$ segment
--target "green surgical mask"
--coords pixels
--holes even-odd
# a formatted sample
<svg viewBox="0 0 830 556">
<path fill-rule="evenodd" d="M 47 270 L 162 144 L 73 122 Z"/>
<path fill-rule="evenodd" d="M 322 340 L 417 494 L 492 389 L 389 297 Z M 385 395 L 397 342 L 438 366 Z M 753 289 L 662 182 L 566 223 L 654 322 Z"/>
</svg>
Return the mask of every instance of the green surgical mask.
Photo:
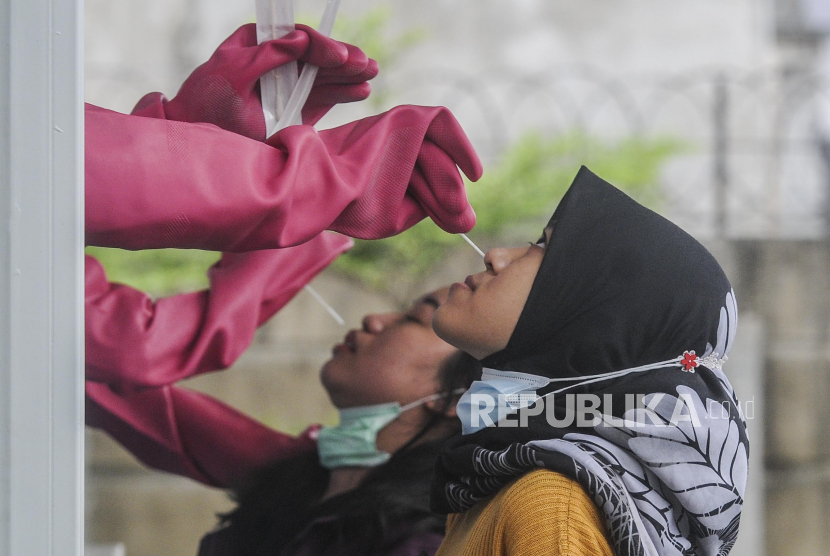
<svg viewBox="0 0 830 556">
<path fill-rule="evenodd" d="M 339 410 L 340 425 L 322 428 L 318 435 L 318 452 L 321 465 L 329 470 L 343 467 L 376 467 L 389 460 L 391 454 L 377 450 L 376 441 L 378 432 L 404 412 L 444 396 L 446 394 L 434 394 L 403 406 L 396 402 L 350 408 Z"/>
</svg>

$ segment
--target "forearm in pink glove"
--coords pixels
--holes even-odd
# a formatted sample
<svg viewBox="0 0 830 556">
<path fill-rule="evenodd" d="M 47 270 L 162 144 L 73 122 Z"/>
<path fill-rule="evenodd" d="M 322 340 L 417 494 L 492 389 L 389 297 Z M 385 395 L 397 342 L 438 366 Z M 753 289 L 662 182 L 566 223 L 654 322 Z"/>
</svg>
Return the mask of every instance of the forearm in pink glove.
<svg viewBox="0 0 830 556">
<path fill-rule="evenodd" d="M 160 93 L 151 93 L 142 98 L 133 110 L 134 115 L 195 123 L 199 122 L 210 123 L 232 132 L 261 141 L 265 139 L 265 125 L 259 91 L 259 79 L 265 73 L 292 61 L 311 64 L 320 68 L 308 100 L 302 111 L 304 124 L 313 125 L 336 104 L 360 101 L 368 97 L 371 91 L 368 81 L 378 74 L 378 64 L 366 56 L 359 48 L 333 40 L 304 25 L 296 25 L 297 30 L 278 40 L 257 44 L 256 24 L 248 24 L 241 27 L 222 43 L 208 61 L 196 69 L 186 80 L 175 97 L 169 101 Z"/>
<path fill-rule="evenodd" d="M 124 285 L 109 283 L 100 264 L 90 256 L 86 257 L 85 337 L 87 379 L 107 383 L 119 391 L 170 384 L 190 376 L 229 367 L 251 343 L 257 328 L 287 303 L 299 290 L 352 244 L 351 239 L 332 233 L 324 233 L 302 245 L 286 249 L 224 254 L 221 260 L 209 270 L 210 290 L 164 298 L 154 301 L 144 293 Z"/>
<path fill-rule="evenodd" d="M 87 381 L 86 386 L 86 425 L 104 430 L 141 461 L 152 468 L 188 477 L 211 486 L 227 488 L 237 486 L 255 470 L 274 461 L 315 450 L 317 446 L 312 438 L 315 427 L 296 437 L 277 432 L 210 396 L 173 386 L 167 386 L 137 392 L 118 394 L 105 384 Z"/>
<path fill-rule="evenodd" d="M 290 126 L 262 143 L 204 124 L 190 124 L 129 116 L 87 105 L 85 112 L 86 244 L 129 249 L 172 247 L 232 251 L 278 248 L 301 244 L 327 229 L 364 239 L 376 239 L 401 233 L 428 215 L 448 233 L 468 232 L 476 222 L 457 165 L 474 181 L 482 172 L 479 158 L 457 121 L 446 108 L 402 106 L 383 114 L 319 133 L 309 126 Z"/>
</svg>

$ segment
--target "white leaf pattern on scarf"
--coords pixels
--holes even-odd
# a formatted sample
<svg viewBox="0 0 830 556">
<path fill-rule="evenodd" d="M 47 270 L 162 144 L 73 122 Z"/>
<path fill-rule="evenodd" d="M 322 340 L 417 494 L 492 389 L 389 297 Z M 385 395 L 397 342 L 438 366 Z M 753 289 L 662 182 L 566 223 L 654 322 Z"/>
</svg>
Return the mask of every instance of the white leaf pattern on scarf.
<svg viewBox="0 0 830 556">
<path fill-rule="evenodd" d="M 628 426 L 616 427 L 602 424 L 594 428 L 601 437 L 574 433 L 565 435 L 564 439 L 531 442 L 529 446 L 547 451 L 567 453 L 579 463 L 572 448 L 565 448 L 565 444 L 573 444 L 603 463 L 620 476 L 642 516 L 654 543 L 661 555 L 694 553 L 715 556 L 728 553 L 734 543 L 746 485 L 748 457 L 746 447 L 739 441 L 736 421 L 720 415 L 721 405 L 707 403 L 714 411 L 708 412 L 696 392 L 688 387 L 678 386 L 677 391 L 685 401 L 691 400 L 701 425 L 694 428 L 689 421 L 681 421 L 675 425 L 670 423 L 678 397 L 666 395 L 651 414 L 660 425 L 653 423 L 644 410 L 630 410 L 624 415 Z M 694 548 L 685 537 L 694 530 L 692 537 L 707 541 Z"/>
</svg>

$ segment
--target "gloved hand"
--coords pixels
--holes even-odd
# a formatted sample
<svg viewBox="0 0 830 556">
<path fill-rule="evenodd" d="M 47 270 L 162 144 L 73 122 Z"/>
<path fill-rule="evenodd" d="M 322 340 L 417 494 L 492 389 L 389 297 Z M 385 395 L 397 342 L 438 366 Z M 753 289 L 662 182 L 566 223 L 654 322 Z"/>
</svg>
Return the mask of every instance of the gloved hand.
<svg viewBox="0 0 830 556">
<path fill-rule="evenodd" d="M 148 93 L 138 103 L 131 114 L 141 116 L 195 123 L 199 122 L 210 123 L 227 130 L 261 141 L 265 139 L 265 125 L 259 90 L 259 80 L 262 75 L 282 65 L 297 60 L 301 70 L 305 62 L 320 67 L 314 86 L 302 113 L 304 124 L 313 125 L 329 111 L 334 104 L 364 100 L 372 91 L 368 81 L 378 74 L 378 64 L 366 56 L 359 48 L 333 40 L 304 25 L 297 25 L 295 31 L 278 40 L 268 41 L 258 45 L 255 24 L 247 24 L 238 29 L 220 45 L 208 61 L 200 66 L 187 78 L 174 98 L 168 101 L 161 93 Z"/>
<path fill-rule="evenodd" d="M 350 189 L 352 200 L 327 229 L 360 239 L 376 239 L 396 235 L 428 216 L 441 228 L 450 233 L 468 232 L 475 224 L 475 214 L 467 199 L 464 183 L 456 165 L 474 182 L 481 177 L 483 170 L 476 152 L 460 125 L 448 109 L 440 107 L 400 106 L 382 114 L 320 133 L 344 182 L 343 192 Z M 276 135 L 274 143 L 279 144 L 294 132 Z"/>
<path fill-rule="evenodd" d="M 469 204 L 457 164 L 472 181 L 482 174 L 481 162 L 457 121 L 445 107 L 400 106 L 386 113 L 319 133 L 309 126 L 289 126 L 263 144 L 211 126 L 134 117 L 86 105 L 86 238 L 89 245 L 137 249 L 172 247 L 232 251 L 278 248 L 304 243 L 327 229 L 367 240 L 397 235 L 428 215 L 448 233 L 468 232 L 475 224 L 475 214 Z"/>
</svg>

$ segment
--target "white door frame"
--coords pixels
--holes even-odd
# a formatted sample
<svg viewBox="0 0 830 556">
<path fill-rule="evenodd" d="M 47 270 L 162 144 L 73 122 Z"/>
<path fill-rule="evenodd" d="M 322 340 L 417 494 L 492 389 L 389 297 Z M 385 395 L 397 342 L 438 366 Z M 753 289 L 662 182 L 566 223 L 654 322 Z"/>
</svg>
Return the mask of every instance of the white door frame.
<svg viewBox="0 0 830 556">
<path fill-rule="evenodd" d="M 83 497 L 84 493 L 83 316 L 83 0 L 0 0 L 0 556 L 80 556 L 83 552 Z"/>
</svg>

